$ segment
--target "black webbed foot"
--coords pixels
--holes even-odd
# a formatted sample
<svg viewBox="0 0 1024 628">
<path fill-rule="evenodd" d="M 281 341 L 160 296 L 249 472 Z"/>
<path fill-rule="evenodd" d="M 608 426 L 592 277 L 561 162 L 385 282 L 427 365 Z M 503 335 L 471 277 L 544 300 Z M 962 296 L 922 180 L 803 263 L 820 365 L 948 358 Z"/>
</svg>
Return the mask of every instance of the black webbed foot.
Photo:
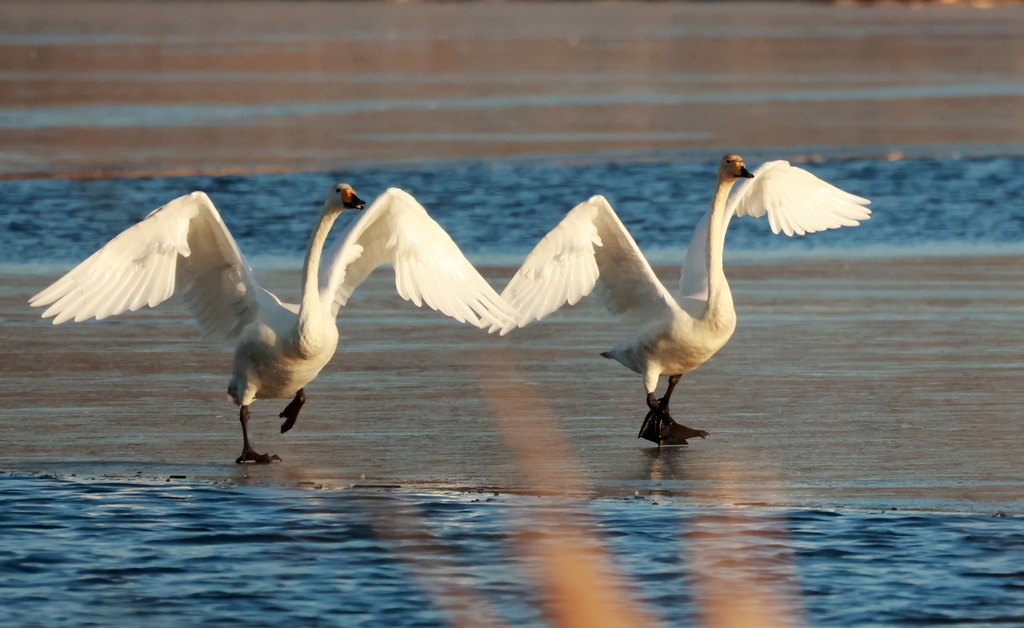
<svg viewBox="0 0 1024 628">
<path fill-rule="evenodd" d="M 299 412 L 305 401 L 304 389 L 300 389 L 293 399 L 279 415 L 278 417 L 287 419 L 282 424 L 280 428 L 281 434 L 289 431 L 294 425 L 298 417 Z"/>
<path fill-rule="evenodd" d="M 661 431 L 661 426 L 665 420 L 658 418 L 658 413 L 652 405 L 651 409 L 646 416 L 641 426 L 638 438 L 643 438 L 655 443 L 660 444 L 662 438 Z M 664 415 L 668 416 L 668 412 L 669 392 L 656 402 L 658 408 Z M 648 401 L 649 407 L 651 404 L 650 395 Z"/>
<path fill-rule="evenodd" d="M 703 430 L 694 430 L 678 423 L 673 420 L 671 423 L 662 425 L 662 439 L 659 444 L 671 445 L 672 444 L 687 444 L 687 439 L 698 437 L 705 439 L 710 433 Z"/>
<path fill-rule="evenodd" d="M 655 412 L 651 409 L 646 416 L 642 424 L 637 438 L 643 438 L 660 445 L 661 439 L 660 431 L 661 421 L 657 416 Z"/>
<path fill-rule="evenodd" d="M 687 444 L 687 439 L 696 437 L 705 438 L 709 435 L 708 431 L 691 429 L 676 422 L 667 411 L 667 396 L 660 400 L 656 399 L 653 394 L 648 394 L 648 404 L 650 409 L 643 422 L 638 437 L 646 439 L 659 445 L 678 445 Z"/>
<path fill-rule="evenodd" d="M 250 448 L 246 448 L 236 460 L 236 464 L 243 464 L 247 462 L 252 462 L 256 464 L 269 464 L 275 461 L 282 462 L 282 459 L 276 454 L 270 455 L 265 453 L 261 455 Z"/>
<path fill-rule="evenodd" d="M 662 409 L 662 400 L 658 400 L 652 393 L 648 393 L 647 402 L 650 409 L 642 424 L 637 438 L 643 438 L 660 445 L 662 441 L 664 427 L 667 421 L 672 420 L 667 411 Z"/>
<path fill-rule="evenodd" d="M 281 433 L 285 433 L 293 427 L 297 419 L 298 412 L 288 413 L 291 406 L 290 404 L 283 412 L 279 414 L 279 417 L 287 419 L 281 424 L 280 431 Z"/>
</svg>

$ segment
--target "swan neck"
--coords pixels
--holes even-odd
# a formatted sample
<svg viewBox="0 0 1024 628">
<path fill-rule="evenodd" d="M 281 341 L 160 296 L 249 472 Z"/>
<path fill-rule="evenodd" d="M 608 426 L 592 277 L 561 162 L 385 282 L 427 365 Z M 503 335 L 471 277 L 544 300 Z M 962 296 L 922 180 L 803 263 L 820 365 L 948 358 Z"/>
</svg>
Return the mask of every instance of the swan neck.
<svg viewBox="0 0 1024 628">
<path fill-rule="evenodd" d="M 705 318 L 717 316 L 725 310 L 732 310 L 732 299 L 728 284 L 724 274 L 723 263 L 725 216 L 729 194 L 736 180 L 719 177 L 716 188 L 709 220 L 706 245 L 705 249 L 708 281 L 708 306 Z"/>
<path fill-rule="evenodd" d="M 300 354 L 307 356 L 316 352 L 325 343 L 324 330 L 324 319 L 319 290 L 319 272 L 323 248 L 329 233 L 339 213 L 330 210 L 326 204 L 310 237 L 305 256 L 302 273 L 302 291 L 297 328 L 297 343 Z"/>
</svg>

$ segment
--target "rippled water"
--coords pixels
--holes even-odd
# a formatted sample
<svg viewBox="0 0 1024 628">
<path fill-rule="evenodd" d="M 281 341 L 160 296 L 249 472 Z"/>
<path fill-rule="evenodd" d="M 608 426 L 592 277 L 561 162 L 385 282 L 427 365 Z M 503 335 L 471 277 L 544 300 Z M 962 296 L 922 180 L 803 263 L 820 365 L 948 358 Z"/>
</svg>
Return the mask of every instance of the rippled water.
<svg viewBox="0 0 1024 628">
<path fill-rule="evenodd" d="M 458 584 L 479 608 L 515 626 L 547 625 L 532 552 L 522 549 L 547 534 L 543 521 L 552 515 L 570 518 L 606 552 L 630 593 L 667 625 L 691 625 L 709 600 L 730 594 L 709 584 L 727 579 L 739 592 L 755 584 L 813 626 L 920 625 L 1007 625 L 1024 623 L 1024 521 L 1021 517 L 844 510 L 783 510 L 753 507 L 695 507 L 648 495 L 626 500 L 569 501 L 552 498 L 355 488 L 299 488 L 190 483 L 183 479 L 135 481 L 0 475 L 0 622 L 4 625 L 238 625 L 443 626 L 453 602 L 436 584 Z"/>
<path fill-rule="evenodd" d="M 571 208 L 597 192 L 607 196 L 641 247 L 659 261 L 679 262 L 693 228 L 711 201 L 715 163 L 646 162 L 582 164 L 536 163 L 364 168 L 347 172 L 241 176 L 84 180 L 36 180 L 0 182 L 0 262 L 79 261 L 153 209 L 178 196 L 198 189 L 209 193 L 244 252 L 252 259 L 262 255 L 301 256 L 328 187 L 340 180 L 349 181 L 367 201 L 394 185 L 412 193 L 473 258 L 519 263 L 532 246 Z M 869 254 L 959 254 L 975 252 L 1024 253 L 1024 157 L 1002 157 L 978 159 L 912 159 L 889 162 L 870 160 L 831 160 L 801 166 L 845 190 L 872 199 L 873 219 L 859 228 L 825 232 L 804 238 L 773 237 L 765 220 L 739 219 L 731 224 L 726 250 L 727 260 L 760 259 L 805 254 L 846 255 Z"/>
</svg>

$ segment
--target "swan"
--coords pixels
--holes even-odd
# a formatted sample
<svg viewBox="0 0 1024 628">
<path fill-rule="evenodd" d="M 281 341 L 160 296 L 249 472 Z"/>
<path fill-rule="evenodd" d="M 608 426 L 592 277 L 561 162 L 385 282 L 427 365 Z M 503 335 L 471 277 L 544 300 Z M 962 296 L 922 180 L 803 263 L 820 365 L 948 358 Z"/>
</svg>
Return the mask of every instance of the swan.
<svg viewBox="0 0 1024 628">
<path fill-rule="evenodd" d="M 309 240 L 302 269 L 300 304 L 285 303 L 260 286 L 210 198 L 200 190 L 171 201 L 119 235 L 63 277 L 30 299 L 31 307 L 50 306 L 41 315 L 57 324 L 70 320 L 102 319 L 147 305 L 153 308 L 179 291 L 190 307 L 206 340 L 217 342 L 235 341 L 234 364 L 227 395 L 238 405 L 244 447 L 236 462 L 265 464 L 282 459 L 278 456 L 256 453 L 248 437 L 249 406 L 257 398 L 293 398 L 280 414 L 282 434 L 292 428 L 306 399 L 304 389 L 333 357 L 340 339 L 335 317 L 358 285 L 380 264 L 393 265 L 399 295 L 421 307 L 423 303 L 455 319 L 482 327 L 513 328 L 516 314 L 475 270 L 451 238 L 413 197 L 396 187 L 386 191 L 323 252 L 330 229 L 343 210 L 362 210 L 365 205 L 350 185 L 343 183 L 331 188 Z"/>
<path fill-rule="evenodd" d="M 869 200 L 851 195 L 784 161 L 767 162 L 751 174 L 740 156 L 731 153 L 721 160 L 711 209 L 704 215 L 692 236 L 682 269 L 678 302 L 665 288 L 606 199 L 599 194 L 574 208 L 537 244 L 501 296 L 520 313 L 518 328 L 539 320 L 568 303 L 572 305 L 595 289 L 609 311 L 638 325 L 635 331 L 617 346 L 601 354 L 642 375 L 649 409 L 638 436 L 659 444 L 684 444 L 688 438 L 708 436 L 708 431 L 692 429 L 676 422 L 668 412 L 669 400 L 682 375 L 702 365 L 727 343 L 735 330 L 736 316 L 732 296 L 723 269 L 724 237 L 733 215 L 761 217 L 767 212 L 773 232 L 783 231 L 789 236 L 844 226 L 855 226 L 870 217 Z M 662 374 L 668 377 L 668 388 L 660 401 L 654 394 Z M 739 180 L 744 181 L 730 198 L 730 191 Z"/>
</svg>

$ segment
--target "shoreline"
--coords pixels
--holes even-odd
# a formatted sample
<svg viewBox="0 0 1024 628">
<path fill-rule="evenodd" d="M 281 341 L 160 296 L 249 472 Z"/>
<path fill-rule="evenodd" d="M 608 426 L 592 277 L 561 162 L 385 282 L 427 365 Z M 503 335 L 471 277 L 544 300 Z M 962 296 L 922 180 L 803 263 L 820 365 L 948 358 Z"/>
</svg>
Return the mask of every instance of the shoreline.
<svg viewBox="0 0 1024 628">
<path fill-rule="evenodd" d="M 870 513 L 915 514 L 970 517 L 987 516 L 1024 516 L 1024 503 L 972 502 L 966 501 L 944 507 L 933 505 L 924 506 L 898 499 L 870 504 L 838 501 L 828 503 L 816 502 L 757 501 L 751 502 L 722 500 L 723 495 L 687 495 L 687 489 L 647 489 L 642 493 L 624 488 L 617 492 L 580 491 L 569 493 L 552 493 L 521 486 L 437 486 L 329 478 L 302 479 L 284 476 L 260 477 L 188 474 L 189 464 L 160 474 L 144 476 L 126 469 L 122 474 L 108 468 L 103 474 L 83 472 L 83 468 L 121 464 L 114 462 L 103 463 L 71 461 L 51 464 L 71 467 L 63 471 L 39 468 L 39 464 L 0 465 L 0 479 L 30 479 L 97 484 L 124 484 L 164 490 L 202 486 L 226 490 L 246 489 L 259 490 L 265 488 L 305 493 L 309 492 L 346 493 L 357 499 L 363 496 L 374 498 L 381 493 L 392 494 L 400 499 L 421 496 L 459 498 L 478 496 L 512 498 L 534 498 L 575 502 L 617 502 L 633 500 L 652 500 L 664 504 L 684 507 L 774 511 L 822 511 L 842 513 Z M 786 487 L 770 487 L 774 490 L 784 491 Z M 129 468 L 139 465 L 124 464 Z"/>
</svg>

